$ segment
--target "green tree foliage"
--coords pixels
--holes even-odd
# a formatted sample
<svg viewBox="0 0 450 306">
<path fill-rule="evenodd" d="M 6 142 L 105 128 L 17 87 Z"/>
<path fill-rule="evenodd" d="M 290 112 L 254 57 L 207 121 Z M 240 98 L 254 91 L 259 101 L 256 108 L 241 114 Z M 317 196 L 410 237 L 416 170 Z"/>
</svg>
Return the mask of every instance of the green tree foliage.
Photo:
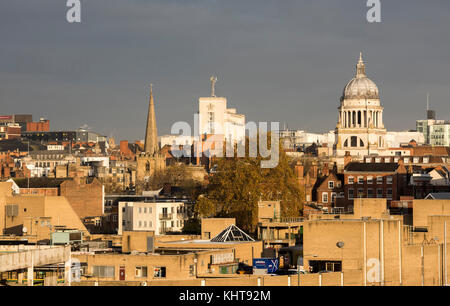
<svg viewBox="0 0 450 306">
<path fill-rule="evenodd" d="M 200 235 L 201 233 L 201 227 L 200 220 L 196 218 L 192 218 L 194 219 L 190 219 L 185 222 L 182 231 L 182 233 L 188 235 Z"/>
<path fill-rule="evenodd" d="M 302 192 L 296 179 L 288 158 L 280 146 L 279 163 L 277 167 L 264 169 L 260 167 L 261 157 L 251 158 L 247 157 L 243 158 L 222 158 L 216 160 L 217 171 L 210 176 L 209 183 L 206 194 L 202 197 L 198 199 L 195 209 L 200 216 L 232 217 L 236 218 L 237 225 L 246 231 L 251 233 L 255 232 L 257 225 L 258 205 L 259 200 L 281 200 L 281 217 L 298 217 L 302 209 Z"/>
</svg>

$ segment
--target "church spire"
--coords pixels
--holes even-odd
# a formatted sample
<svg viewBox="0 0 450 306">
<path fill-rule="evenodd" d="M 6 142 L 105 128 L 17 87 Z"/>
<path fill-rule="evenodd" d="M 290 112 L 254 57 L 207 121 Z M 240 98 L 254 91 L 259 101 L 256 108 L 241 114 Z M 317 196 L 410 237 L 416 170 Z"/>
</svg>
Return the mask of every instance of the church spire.
<svg viewBox="0 0 450 306">
<path fill-rule="evenodd" d="M 153 155 L 158 152 L 158 144 L 157 133 L 156 118 L 154 106 L 153 88 L 153 84 L 150 84 L 150 96 L 148 113 L 146 131 L 144 150 L 146 154 Z"/>
<path fill-rule="evenodd" d="M 360 52 L 360 55 L 359 60 L 356 67 L 356 78 L 359 78 L 366 77 L 365 70 L 365 65 L 362 56 L 362 52 Z"/>
</svg>

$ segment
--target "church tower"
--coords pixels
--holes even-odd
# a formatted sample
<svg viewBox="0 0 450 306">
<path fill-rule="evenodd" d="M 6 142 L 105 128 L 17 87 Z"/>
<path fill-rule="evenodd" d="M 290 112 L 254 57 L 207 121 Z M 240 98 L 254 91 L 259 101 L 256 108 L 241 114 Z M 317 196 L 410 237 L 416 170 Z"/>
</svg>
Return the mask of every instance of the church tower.
<svg viewBox="0 0 450 306">
<path fill-rule="evenodd" d="M 348 82 L 344 89 L 340 102 L 338 121 L 336 129 L 336 137 L 335 148 L 336 156 L 344 156 L 347 152 L 354 156 L 363 156 L 373 154 L 383 154 L 386 149 L 386 131 L 383 121 L 383 108 L 381 105 L 378 87 L 374 82 L 367 77 L 365 66 L 361 52 L 359 60 L 356 66 L 356 73 L 353 79 Z"/>
<path fill-rule="evenodd" d="M 144 147 L 144 151 L 137 155 L 136 159 L 137 165 L 136 178 L 138 182 L 148 181 L 153 174 L 157 171 L 163 170 L 165 167 L 165 157 L 160 151 L 158 141 L 156 119 L 155 109 L 154 104 L 153 87 L 151 84 L 150 89 L 150 96 L 147 120 L 145 139 Z"/>
<path fill-rule="evenodd" d="M 145 154 L 153 155 L 158 152 L 159 148 L 158 149 L 157 129 L 156 122 L 156 118 L 154 106 L 153 87 L 151 83 L 150 88 L 150 97 L 148 113 L 147 120 L 146 132 L 144 150 Z"/>
</svg>

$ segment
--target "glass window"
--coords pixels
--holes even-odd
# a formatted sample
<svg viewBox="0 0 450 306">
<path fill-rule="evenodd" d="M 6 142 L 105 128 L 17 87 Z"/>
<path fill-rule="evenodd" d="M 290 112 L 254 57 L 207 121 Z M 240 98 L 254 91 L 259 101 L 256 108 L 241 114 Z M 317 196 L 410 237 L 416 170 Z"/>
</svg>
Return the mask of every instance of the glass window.
<svg viewBox="0 0 450 306">
<path fill-rule="evenodd" d="M 383 189 L 379 188 L 378 190 L 377 188 L 377 198 L 383 198 Z"/>
<path fill-rule="evenodd" d="M 363 176 L 359 176 L 358 179 L 358 184 L 364 184 L 364 177 Z"/>
<path fill-rule="evenodd" d="M 147 276 L 147 266 L 136 266 L 135 273 L 135 277 L 140 278 L 148 277 Z"/>
<path fill-rule="evenodd" d="M 348 199 L 354 199 L 354 189 L 348 189 Z"/>
<path fill-rule="evenodd" d="M 391 189 L 387 189 L 387 199 L 391 200 L 393 197 L 393 190 Z"/>
<path fill-rule="evenodd" d="M 349 178 L 348 176 L 348 184 L 354 184 L 354 177 L 350 176 Z"/>
<path fill-rule="evenodd" d="M 166 276 L 166 267 L 155 267 L 154 270 L 154 278 L 165 278 Z"/>
<path fill-rule="evenodd" d="M 329 181 L 328 184 L 329 189 L 334 189 L 335 183 L 334 181 Z"/>
<path fill-rule="evenodd" d="M 324 203 L 328 203 L 328 194 L 329 193 L 325 192 L 323 193 L 322 194 L 322 202 Z"/>
</svg>

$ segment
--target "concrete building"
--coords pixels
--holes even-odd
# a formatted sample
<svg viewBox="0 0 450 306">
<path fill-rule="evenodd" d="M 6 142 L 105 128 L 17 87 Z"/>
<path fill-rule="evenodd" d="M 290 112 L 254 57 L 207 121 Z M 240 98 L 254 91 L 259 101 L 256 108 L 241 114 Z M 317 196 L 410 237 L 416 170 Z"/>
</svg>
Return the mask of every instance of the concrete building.
<svg viewBox="0 0 450 306">
<path fill-rule="evenodd" d="M 324 277 L 323 272 L 341 273 L 341 284 L 361 286 L 369 285 L 384 286 L 410 285 L 415 286 L 448 285 L 448 261 L 450 257 L 447 252 L 449 239 L 447 223 L 450 219 L 447 214 L 450 200 L 414 200 L 414 214 L 412 226 L 405 226 L 402 219 L 391 215 L 386 209 L 386 199 L 362 199 L 362 206 L 356 205 L 354 214 L 340 215 L 318 215 L 313 219 L 304 222 L 304 260 L 305 270 L 310 271 L 318 277 L 316 284 L 320 284 Z"/>
<path fill-rule="evenodd" d="M 440 120 L 436 120 L 436 113 L 434 110 L 430 110 L 427 102 L 427 119 L 421 120 L 416 120 L 416 128 L 417 132 L 422 133 L 424 137 L 426 144 L 434 146 L 450 146 L 450 121 Z"/>
<path fill-rule="evenodd" d="M 199 128 L 198 135 L 200 139 L 202 135 L 222 135 L 226 141 L 229 141 L 233 143 L 239 143 L 245 139 L 245 116 L 237 113 L 236 109 L 232 108 L 227 108 L 227 99 L 223 97 L 216 97 L 215 92 L 215 83 L 218 79 L 211 76 L 211 97 L 203 97 L 199 98 L 198 119 L 199 121 L 198 126 Z"/>
<path fill-rule="evenodd" d="M 188 218 L 188 210 L 184 202 L 119 202 L 118 213 L 118 234 L 121 235 L 123 231 L 154 231 L 158 235 L 163 235 L 169 232 L 181 232 L 185 222 Z"/>
<path fill-rule="evenodd" d="M 72 274 L 71 265 L 71 253 L 70 246 L 49 246 L 5 245 L 0 245 L 0 280 L 13 281 L 19 285 L 27 284 L 28 286 L 32 286 L 36 284 L 37 272 L 42 268 L 57 264 L 62 264 L 62 270 L 64 274 L 64 279 L 65 285 L 71 285 Z M 53 286 L 57 285 L 58 279 L 56 271 L 51 271 L 47 271 L 42 278 L 42 284 Z"/>
</svg>

